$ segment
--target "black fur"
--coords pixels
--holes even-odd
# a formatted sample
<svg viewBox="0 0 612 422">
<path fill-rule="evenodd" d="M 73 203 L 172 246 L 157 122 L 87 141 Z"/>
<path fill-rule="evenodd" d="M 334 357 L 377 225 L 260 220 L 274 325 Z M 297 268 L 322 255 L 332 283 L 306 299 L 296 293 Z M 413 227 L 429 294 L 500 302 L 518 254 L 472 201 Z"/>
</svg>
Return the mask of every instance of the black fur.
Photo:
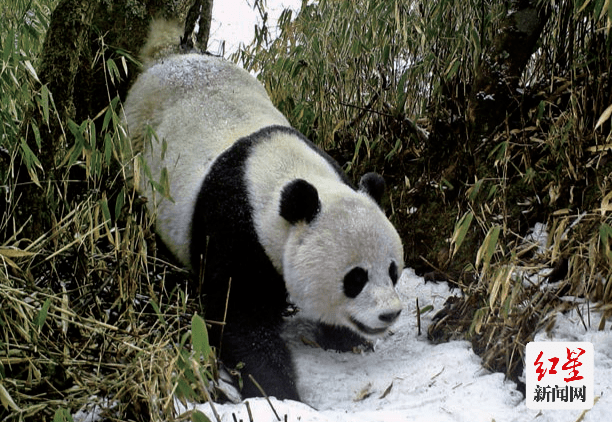
<svg viewBox="0 0 612 422">
<path fill-rule="evenodd" d="M 359 183 L 359 188 L 365 192 L 374 199 L 376 203 L 380 205 L 382 200 L 382 197 L 385 191 L 386 185 L 384 180 L 381 175 L 373 172 L 369 172 L 362 176 Z"/>
<path fill-rule="evenodd" d="M 280 207 L 280 215 L 291 224 L 295 224 L 300 221 L 304 221 L 309 224 L 315 218 L 319 211 L 320 207 L 320 203 L 317 190 L 313 185 L 302 179 L 296 179 L 288 184 L 283 190 L 281 194 Z"/>
<path fill-rule="evenodd" d="M 217 158 L 203 181 L 197 200 L 192 221 L 190 252 L 192 267 L 196 274 L 200 273 L 201 264 L 205 263 L 203 270 L 204 282 L 202 288 L 206 303 L 205 316 L 209 320 L 223 321 L 229 278 L 231 285 L 226 323 L 221 343 L 220 330 L 216 325 L 210 332 L 212 344 L 221 344 L 221 357 L 225 364 L 230 368 L 241 362 L 246 363 L 243 373 L 244 386 L 242 393 L 244 397 L 261 396 L 259 392 L 246 376 L 251 373 L 267 394 L 278 398 L 299 400 L 295 382 L 295 374 L 290 353 L 280 336 L 282 316 L 288 305 L 286 288 L 281 274 L 276 271 L 258 240 L 252 217 L 252 207 L 248 200 L 247 185 L 245 178 L 245 163 L 254 147 L 275 133 L 284 132 L 297 136 L 331 164 L 346 184 L 350 184 L 344 173 L 334 160 L 292 128 L 279 126 L 270 126 L 241 139 Z M 291 218 L 295 220 L 297 213 L 290 211 Z M 312 218 L 312 210 L 304 219 Z"/>
</svg>

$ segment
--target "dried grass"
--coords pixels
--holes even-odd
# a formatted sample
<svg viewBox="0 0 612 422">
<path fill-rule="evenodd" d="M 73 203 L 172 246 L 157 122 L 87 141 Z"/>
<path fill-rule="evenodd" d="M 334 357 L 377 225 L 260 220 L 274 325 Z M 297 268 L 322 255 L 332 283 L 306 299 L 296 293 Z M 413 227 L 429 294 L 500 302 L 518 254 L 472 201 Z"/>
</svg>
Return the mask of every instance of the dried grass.
<svg viewBox="0 0 612 422">
<path fill-rule="evenodd" d="M 190 331 L 195 304 L 185 290 L 188 274 L 170 264 L 147 256 L 147 239 L 151 242 L 151 236 L 147 231 L 147 217 L 139 213 L 128 214 L 123 224 L 109 228 L 92 217 L 101 214 L 98 201 L 85 201 L 58 224 L 51 234 L 33 242 L 25 251 L 5 244 L 0 251 L 3 262 L 0 280 L 0 324 L 4 327 L 0 352 L 0 362 L 2 370 L 3 403 L 10 403 L 0 414 L 3 420 L 50 420 L 58 409 L 63 408 L 71 412 L 98 407 L 105 418 L 171 420 L 175 417 L 175 393 L 181 378 L 179 361 L 190 348 L 183 337 Z"/>
</svg>

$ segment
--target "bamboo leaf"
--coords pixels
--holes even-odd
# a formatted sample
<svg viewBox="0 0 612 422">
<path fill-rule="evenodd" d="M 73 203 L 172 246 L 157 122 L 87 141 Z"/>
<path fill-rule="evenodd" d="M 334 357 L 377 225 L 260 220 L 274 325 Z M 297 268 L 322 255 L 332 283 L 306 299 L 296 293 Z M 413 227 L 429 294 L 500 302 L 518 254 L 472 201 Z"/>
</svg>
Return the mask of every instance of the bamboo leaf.
<svg viewBox="0 0 612 422">
<path fill-rule="evenodd" d="M 213 353 L 209 343 L 209 340 L 207 331 L 206 324 L 203 318 L 196 314 L 192 318 L 192 342 L 194 351 L 197 353 L 197 356 L 203 356 L 206 361 L 212 357 Z"/>
<path fill-rule="evenodd" d="M 68 410 L 63 408 L 60 408 L 56 410 L 56 411 L 53 418 L 53 422 L 73 422 L 73 418 Z"/>
<path fill-rule="evenodd" d="M 469 229 L 471 225 L 472 220 L 474 216 L 472 211 L 468 211 L 468 212 L 464 214 L 457 224 L 455 225 L 455 229 L 451 240 L 452 250 L 452 257 L 458 251 L 466 236 Z"/>
<path fill-rule="evenodd" d="M 109 133 L 106 133 L 104 139 L 104 154 L 105 164 L 110 166 L 112 153 L 113 146 L 112 139 Z"/>
<path fill-rule="evenodd" d="M 118 82 L 121 78 L 119 70 L 115 63 L 113 59 L 108 59 L 107 62 L 107 67 L 109 76 L 113 85 L 115 84 L 115 78 L 116 78 Z"/>
<path fill-rule="evenodd" d="M 104 197 L 100 202 L 100 203 L 102 210 L 103 215 L 105 222 L 110 222 L 111 220 L 111 216 L 110 211 L 108 206 L 108 202 L 106 198 Z"/>
<path fill-rule="evenodd" d="M 36 72 L 30 60 L 26 60 L 22 62 L 24 66 L 26 69 L 36 81 L 40 83 L 40 81 Z"/>
<path fill-rule="evenodd" d="M 489 307 L 493 311 L 499 295 L 499 301 L 502 305 L 503 304 L 507 296 L 510 289 L 510 278 L 512 274 L 511 268 L 510 266 L 506 266 L 495 272 L 493 285 L 491 287 L 489 297 Z M 501 296 L 499 293 L 501 289 Z"/>
<path fill-rule="evenodd" d="M 37 255 L 33 252 L 25 251 L 20 249 L 6 248 L 4 248 L 0 247 L 0 255 L 11 258 L 29 257 L 35 255 Z"/>
<path fill-rule="evenodd" d="M 600 227 L 599 231 L 600 235 L 601 242 L 603 246 L 603 254 L 607 257 L 608 261 L 612 264 L 612 227 L 608 226 L 607 224 L 603 223 Z"/>
<path fill-rule="evenodd" d="M 44 303 L 36 317 L 34 321 L 34 325 L 40 329 L 44 325 L 48 312 L 49 307 L 51 302 L 51 298 L 47 298 Z"/>
<path fill-rule="evenodd" d="M 10 409 L 14 411 L 20 412 L 22 411 L 19 407 L 14 401 L 9 393 L 5 388 L 1 382 L 0 383 L 0 401 L 7 410 Z"/>
<path fill-rule="evenodd" d="M 609 119 L 612 114 L 612 104 L 606 108 L 599 118 L 595 126 L 595 130 L 599 128 L 604 123 Z"/>
<path fill-rule="evenodd" d="M 211 422 L 209 418 L 203 413 L 197 410 L 194 410 L 191 415 L 192 421 L 195 422 Z"/>
<path fill-rule="evenodd" d="M 115 219 L 118 220 L 121 214 L 122 209 L 125 202 L 125 191 L 123 187 L 118 194 L 117 197 L 115 205 Z"/>
<path fill-rule="evenodd" d="M 499 225 L 495 225 L 490 229 L 485 238 L 477 253 L 476 262 L 476 268 L 478 268 L 482 262 L 482 271 L 485 272 L 488 268 L 492 257 L 495 251 L 497 246 L 497 242 L 499 235 L 501 227 Z"/>
<path fill-rule="evenodd" d="M 41 105 L 43 112 L 43 117 L 44 121 L 48 126 L 49 124 L 50 117 L 49 108 L 49 98 L 50 94 L 47 85 L 43 85 L 41 88 Z"/>
</svg>

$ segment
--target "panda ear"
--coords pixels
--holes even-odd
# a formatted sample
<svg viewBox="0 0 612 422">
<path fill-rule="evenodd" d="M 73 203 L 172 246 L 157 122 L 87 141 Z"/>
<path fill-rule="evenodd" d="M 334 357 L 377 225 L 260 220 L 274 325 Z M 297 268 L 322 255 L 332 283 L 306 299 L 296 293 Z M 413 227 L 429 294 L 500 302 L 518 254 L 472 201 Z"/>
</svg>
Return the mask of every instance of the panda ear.
<svg viewBox="0 0 612 422">
<path fill-rule="evenodd" d="M 313 185 L 302 179 L 295 179 L 284 187 L 281 193 L 280 204 L 280 216 L 292 224 L 302 221 L 309 223 L 315 218 L 319 211 L 320 207 L 320 203 L 317 190 Z"/>
<path fill-rule="evenodd" d="M 359 190 L 368 194 L 377 204 L 381 204 L 382 197 L 385 191 L 386 185 L 384 179 L 378 173 L 370 172 L 362 176 L 359 182 Z"/>
</svg>

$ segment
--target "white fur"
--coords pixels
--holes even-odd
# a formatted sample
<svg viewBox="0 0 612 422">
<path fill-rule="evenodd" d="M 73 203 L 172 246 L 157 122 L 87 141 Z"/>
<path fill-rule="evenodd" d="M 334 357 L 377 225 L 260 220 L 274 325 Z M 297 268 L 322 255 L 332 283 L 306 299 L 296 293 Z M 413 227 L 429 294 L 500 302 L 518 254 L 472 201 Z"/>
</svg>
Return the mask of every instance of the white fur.
<svg viewBox="0 0 612 422">
<path fill-rule="evenodd" d="M 308 316 L 327 323 L 356 329 L 355 321 L 371 329 L 384 331 L 390 323 L 379 320 L 380 314 L 401 311 L 401 304 L 389 276 L 389 265 L 394 261 L 400 273 L 403 267 L 402 246 L 398 234 L 374 201 L 365 193 L 355 191 L 343 183 L 330 164 L 296 136 L 276 132 L 255 147 L 247 162 L 246 174 L 249 198 L 253 208 L 253 219 L 259 240 L 276 269 L 282 273 L 291 298 Z M 156 214 L 157 232 L 174 255 L 188 266 L 191 218 L 200 185 L 214 160 L 238 139 L 270 125 L 290 126 L 288 122 L 272 104 L 260 83 L 246 72 L 226 61 L 203 55 L 188 54 L 169 57 L 149 67 L 136 81 L 125 104 L 126 119 L 136 151 L 141 151 L 149 166 L 154 180 L 158 181 L 165 167 L 170 174 L 170 194 L 175 203 L 163 198 L 144 181 L 137 188 L 149 198 L 149 209 Z M 291 225 L 279 215 L 280 194 L 283 187 L 295 178 L 303 178 L 316 187 L 321 201 L 320 212 L 310 225 L 303 222 Z M 347 298 L 343 291 L 343 277 L 357 265 L 368 271 L 369 280 L 362 292 L 354 299 Z M 168 146 L 165 152 L 155 139 L 145 146 L 146 124 L 154 129 L 160 141 L 167 140 Z"/>
<path fill-rule="evenodd" d="M 250 200 L 254 208 L 253 216 L 260 242 L 274 265 L 283 274 L 290 297 L 307 316 L 332 325 L 340 325 L 355 329 L 352 317 L 371 329 L 382 329 L 390 325 L 377 318 L 384 313 L 394 313 L 401 310 L 402 306 L 388 273 L 391 262 L 395 262 L 400 273 L 403 267 L 403 250 L 398 234 L 378 206 L 366 193 L 356 192 L 342 182 L 329 163 L 295 136 L 277 134 L 256 147 L 247 164 L 247 176 Z M 293 226 L 279 216 L 280 193 L 285 185 L 298 177 L 304 179 L 317 188 L 321 204 L 320 213 L 311 224 L 299 223 Z M 366 269 L 370 277 L 363 291 L 354 300 L 345 296 L 342 283 L 345 275 L 356 266 Z"/>
<path fill-rule="evenodd" d="M 156 226 L 161 238 L 175 256 L 185 265 L 190 266 L 189 253 L 191 217 L 201 183 L 214 159 L 236 140 L 269 125 L 290 125 L 283 115 L 273 106 L 261 84 L 245 71 L 229 62 L 213 57 L 196 54 L 170 56 L 151 66 L 137 79 L 125 103 L 126 121 L 137 153 L 144 149 L 143 155 L 151 170 L 153 180 L 159 181 L 163 167 L 170 172 L 170 195 L 176 202 L 171 202 L 152 190 L 144 177 L 138 189 L 149 198 L 148 208 L 156 214 Z M 151 145 L 145 145 L 146 125 L 151 125 L 160 141 L 167 140 L 170 144 L 162 158 L 162 146 L 153 140 Z M 182 143 L 170 143 L 176 139 L 181 139 Z"/>
</svg>

